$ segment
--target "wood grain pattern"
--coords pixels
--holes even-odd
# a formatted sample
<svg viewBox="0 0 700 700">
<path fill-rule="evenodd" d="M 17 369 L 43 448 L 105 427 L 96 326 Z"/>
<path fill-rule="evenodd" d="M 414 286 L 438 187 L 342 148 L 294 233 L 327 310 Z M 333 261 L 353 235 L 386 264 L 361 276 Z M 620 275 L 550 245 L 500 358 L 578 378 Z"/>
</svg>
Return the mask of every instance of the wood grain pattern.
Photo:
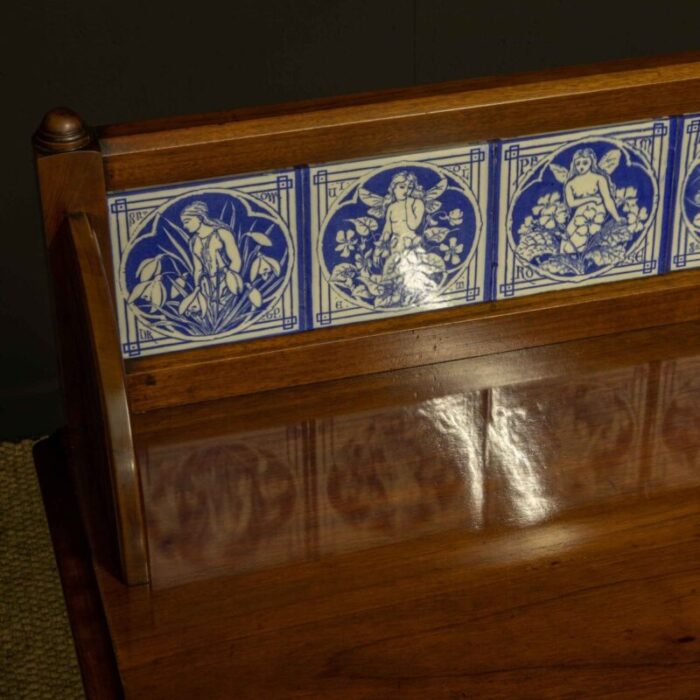
<svg viewBox="0 0 700 700">
<path fill-rule="evenodd" d="M 107 277 L 96 237 L 86 214 L 74 214 L 66 222 L 80 276 L 82 299 L 89 330 L 89 340 L 97 377 L 97 390 L 99 398 L 106 451 L 106 468 L 110 477 L 122 572 L 125 580 L 131 584 L 146 583 L 149 576 L 140 479 L 133 444 L 123 368 L 119 351 L 119 342 L 111 295 L 106 281 Z"/>
<path fill-rule="evenodd" d="M 124 129 L 105 128 L 100 132 L 108 189 L 115 190 L 299 165 L 449 146 L 470 142 L 664 116 L 700 110 L 700 60 L 697 54 L 683 54 L 672 60 L 631 62 L 624 67 L 618 65 L 546 72 L 542 74 L 458 83 L 435 89 L 415 89 L 300 106 L 224 113 L 210 118 L 137 125 Z"/>
<path fill-rule="evenodd" d="M 162 539 L 152 588 L 128 588 L 98 566 L 98 579 L 127 697 L 288 698 L 628 698 L 641 699 L 693 698 L 700 681 L 700 474 L 688 468 L 700 450 L 700 436 L 695 428 L 700 342 L 697 322 L 470 359 L 427 368 L 405 383 L 406 371 L 369 377 L 338 381 L 292 399 L 291 390 L 230 399 L 204 407 L 170 409 L 145 415 L 135 430 L 140 449 L 160 459 L 151 487 L 171 495 L 148 500 L 149 522 L 172 526 Z M 268 460 L 249 459 L 246 450 L 272 450 L 283 465 L 292 468 L 291 435 L 304 435 L 304 486 L 294 485 L 308 549 L 298 550 L 299 517 L 278 518 L 287 480 Z M 181 565 L 201 558 L 201 533 L 219 562 L 196 580 Z M 277 523 L 265 536 L 239 525 L 253 506 Z M 180 425 L 188 414 L 198 419 L 186 429 Z M 257 418 L 267 414 L 267 426 L 260 431 Z M 238 476 L 248 469 L 248 488 Z"/>
<path fill-rule="evenodd" d="M 543 382 L 551 378 L 625 368 L 635 363 L 641 355 L 648 364 L 700 353 L 700 322 L 696 321 L 580 340 L 574 342 L 535 347 L 498 354 L 498 362 L 490 355 L 333 381 L 229 398 L 192 405 L 180 405 L 134 415 L 134 437 L 136 445 L 172 449 L 175 433 L 182 446 L 195 442 L 221 439 L 238 431 L 261 431 L 328 416 L 329 406 L 335 411 L 350 414 L 360 405 L 360 411 L 379 411 L 385 408 L 462 392 L 475 392 L 525 382 Z"/>
</svg>

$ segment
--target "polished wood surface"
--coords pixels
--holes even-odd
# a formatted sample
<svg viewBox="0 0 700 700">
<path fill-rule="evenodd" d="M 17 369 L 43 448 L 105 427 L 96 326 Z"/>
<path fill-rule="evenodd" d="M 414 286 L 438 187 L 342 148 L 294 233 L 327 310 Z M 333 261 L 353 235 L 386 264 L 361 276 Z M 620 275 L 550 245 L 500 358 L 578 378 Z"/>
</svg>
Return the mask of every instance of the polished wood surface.
<svg viewBox="0 0 700 700">
<path fill-rule="evenodd" d="M 89 145 L 93 137 L 88 127 L 76 113 L 66 107 L 54 109 L 47 113 L 33 136 L 34 145 L 40 151 L 47 154 L 73 151 L 81 149 Z"/>
<path fill-rule="evenodd" d="M 106 274 L 97 239 L 87 215 L 83 213 L 70 216 L 66 222 L 78 271 L 82 305 L 85 310 L 89 336 L 84 342 L 89 342 L 96 376 L 101 420 L 100 427 L 104 434 L 104 467 L 111 482 L 112 503 L 120 557 L 120 569 L 125 581 L 131 584 L 146 583 L 149 579 L 149 568 L 146 547 L 146 533 L 143 511 L 140 477 L 133 444 L 129 409 L 116 320 Z"/>
<path fill-rule="evenodd" d="M 41 202 L 45 239 L 51 257 L 56 233 L 70 214 L 81 213 L 87 214 L 95 231 L 107 269 L 111 269 L 112 261 L 107 212 L 106 191 L 102 154 L 92 131 L 77 114 L 65 108 L 57 108 L 47 113 L 33 136 L 33 142 Z M 64 281 L 61 277 L 54 279 L 57 296 L 61 296 Z M 113 288 L 112 275 L 108 275 L 109 285 Z"/>
<path fill-rule="evenodd" d="M 668 57 L 547 71 L 535 74 L 482 79 L 358 96 L 261 109 L 243 110 L 186 119 L 100 129 L 108 189 L 117 190 L 298 165 L 422 150 L 479 141 L 700 111 L 700 54 L 691 53 Z"/>
<path fill-rule="evenodd" d="M 151 586 L 127 587 L 98 565 L 97 576 L 127 698 L 633 698 L 692 699 L 700 696 L 700 325 L 695 322 L 483 357 L 343 381 L 149 413 L 135 422 L 135 438 L 142 465 L 152 571 Z"/>
</svg>

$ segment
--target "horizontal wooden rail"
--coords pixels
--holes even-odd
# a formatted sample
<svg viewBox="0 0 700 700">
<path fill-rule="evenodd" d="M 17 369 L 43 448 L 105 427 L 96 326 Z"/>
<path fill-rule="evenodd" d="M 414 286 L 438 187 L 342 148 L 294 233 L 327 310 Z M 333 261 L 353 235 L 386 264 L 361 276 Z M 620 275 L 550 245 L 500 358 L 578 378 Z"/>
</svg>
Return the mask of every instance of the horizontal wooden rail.
<svg viewBox="0 0 700 700">
<path fill-rule="evenodd" d="M 139 412 L 288 386 L 294 386 L 446 361 L 685 321 L 700 319 L 700 270 L 656 277 L 608 284 L 590 288 L 569 290 L 542 295 L 425 313 L 289 336 L 207 348 L 127 361 L 127 385 L 133 411 Z"/>
<path fill-rule="evenodd" d="M 287 106 L 225 113 L 202 118 L 135 124 L 128 127 L 106 127 L 99 130 L 108 190 L 115 190 L 265 170 L 282 167 L 434 148 L 478 141 L 700 111 L 700 53 L 651 60 L 623 62 L 502 78 L 475 80 L 425 88 L 416 88 Z"/>
<path fill-rule="evenodd" d="M 285 389 L 273 392 L 261 392 L 218 401 L 168 407 L 161 410 L 134 414 L 134 441 L 141 446 L 172 445 L 173 435 L 184 443 L 229 435 L 234 425 L 237 432 L 258 431 L 335 414 L 352 414 L 356 412 L 379 411 L 402 404 L 414 405 L 440 397 L 462 394 L 563 376 L 603 373 L 616 369 L 700 355 L 700 321 L 695 321 L 642 329 L 622 334 L 612 334 L 417 367 Z"/>
</svg>

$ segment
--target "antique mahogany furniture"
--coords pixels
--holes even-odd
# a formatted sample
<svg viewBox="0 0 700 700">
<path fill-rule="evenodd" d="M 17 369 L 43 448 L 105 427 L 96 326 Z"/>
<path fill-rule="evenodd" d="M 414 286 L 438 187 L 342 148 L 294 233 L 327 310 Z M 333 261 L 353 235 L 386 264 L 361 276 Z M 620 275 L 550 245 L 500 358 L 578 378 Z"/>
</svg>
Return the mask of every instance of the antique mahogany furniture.
<svg viewBox="0 0 700 700">
<path fill-rule="evenodd" d="M 110 191 L 613 123 L 700 111 L 700 56 L 681 56 L 460 83 L 91 130 L 68 109 L 48 113 L 34 139 L 56 304 L 68 422 L 64 437 L 37 447 L 39 470 L 86 687 L 92 697 L 275 698 L 553 698 L 574 697 L 700 698 L 700 537 L 698 400 L 700 388 L 700 271 L 688 271 L 281 336 L 123 360 L 115 311 L 115 287 L 106 203 Z"/>
</svg>

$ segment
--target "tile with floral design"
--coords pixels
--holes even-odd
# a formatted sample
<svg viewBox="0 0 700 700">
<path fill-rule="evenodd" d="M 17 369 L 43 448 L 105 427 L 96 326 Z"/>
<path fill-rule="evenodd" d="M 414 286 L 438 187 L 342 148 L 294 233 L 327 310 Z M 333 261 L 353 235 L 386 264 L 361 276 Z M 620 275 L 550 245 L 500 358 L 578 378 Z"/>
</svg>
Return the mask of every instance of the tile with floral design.
<svg viewBox="0 0 700 700">
<path fill-rule="evenodd" d="M 700 267 L 700 114 L 684 116 L 678 120 L 679 127 L 678 142 L 676 150 L 676 165 L 673 220 L 669 266 L 672 270 Z"/>
<path fill-rule="evenodd" d="M 674 122 L 668 118 L 572 132 L 564 132 L 499 142 L 496 179 L 499 192 L 497 218 L 498 244 L 495 297 L 499 299 L 657 274 L 663 269 L 665 217 L 673 148 Z"/>
<path fill-rule="evenodd" d="M 302 329 L 302 313 L 298 247 L 299 175 L 292 169 L 250 176 L 184 183 L 172 186 L 110 193 L 108 197 L 111 242 L 113 253 L 117 312 L 123 356 L 136 357 L 293 332 Z"/>
<path fill-rule="evenodd" d="M 440 308 L 476 303 L 488 299 L 488 253 L 487 234 L 490 150 L 488 145 L 478 144 L 457 148 L 384 158 L 313 166 L 306 171 L 307 188 L 310 193 L 307 232 L 309 242 L 309 305 L 312 310 L 311 324 L 315 328 L 339 325 Z"/>
</svg>

